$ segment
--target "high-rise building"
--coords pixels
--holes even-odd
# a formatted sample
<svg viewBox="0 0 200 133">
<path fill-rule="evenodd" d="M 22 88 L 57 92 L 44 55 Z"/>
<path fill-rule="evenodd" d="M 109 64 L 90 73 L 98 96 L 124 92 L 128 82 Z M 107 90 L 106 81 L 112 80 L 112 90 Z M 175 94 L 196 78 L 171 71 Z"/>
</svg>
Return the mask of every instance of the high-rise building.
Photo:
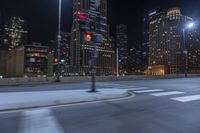
<svg viewBox="0 0 200 133">
<path fill-rule="evenodd" d="M 65 32 L 61 32 L 61 47 L 60 45 L 61 50 L 60 53 L 61 59 L 64 59 L 65 60 L 65 64 L 68 65 L 70 64 L 70 37 L 71 37 L 70 33 Z M 58 53 L 57 48 L 58 46 L 57 35 L 55 39 L 52 43 L 55 43 L 50 46 L 53 53 L 56 58 Z"/>
<path fill-rule="evenodd" d="M 143 70 L 144 72 L 143 63 L 142 48 L 141 41 L 136 40 L 134 44 L 134 46 L 133 46 L 129 49 L 128 64 L 128 68 L 130 72 L 130 73 L 135 74 L 142 74 Z"/>
<path fill-rule="evenodd" d="M 109 39 L 109 43 L 111 48 L 114 49 L 116 48 L 116 42 L 114 37 L 112 36 L 110 36 Z"/>
<path fill-rule="evenodd" d="M 183 29 L 185 29 L 185 25 L 193 21 L 192 18 L 182 15 L 180 9 L 178 8 L 171 8 L 165 13 L 167 14 L 155 18 L 150 21 L 149 30 L 149 38 L 150 52 L 149 65 L 152 70 L 153 70 L 152 74 L 158 75 L 167 74 L 165 73 L 173 74 L 184 73 L 186 68 L 186 59 L 184 51 L 185 48 L 184 43 L 184 39 L 187 47 L 188 45 L 188 39 L 189 39 L 188 35 L 184 37 L 183 33 Z M 191 64 L 193 59 L 193 63 L 194 63 L 197 58 L 192 58 L 194 57 L 196 52 L 198 53 L 198 49 L 194 49 L 197 43 L 197 41 L 193 42 L 199 38 L 194 37 L 190 39 L 191 47 L 194 51 L 194 53 L 189 53 L 189 58 L 191 58 L 190 63 Z M 184 32 L 188 33 L 188 29 Z M 189 48 L 187 50 L 189 51 Z M 194 64 L 192 65 L 195 66 Z"/>
<path fill-rule="evenodd" d="M 24 19 L 23 19 L 19 17 L 11 17 L 7 19 L 4 25 L 4 30 L 3 41 L 5 49 L 11 50 L 19 46 L 22 46 L 26 44 L 27 42 L 27 36 L 28 32 L 27 29 L 27 25 Z"/>
<path fill-rule="evenodd" d="M 190 30 L 188 29 L 186 33 L 186 44 L 188 52 L 188 72 L 192 74 L 195 74 L 200 73 L 200 27 L 196 27 Z"/>
<path fill-rule="evenodd" d="M 3 18 L 1 12 L 0 13 L 0 50 L 4 49 L 3 48 Z"/>
<path fill-rule="evenodd" d="M 150 22 L 153 20 L 161 18 L 166 14 L 166 11 L 164 10 L 156 10 L 152 11 L 147 13 L 147 12 L 144 13 L 143 18 L 142 37 L 142 66 L 140 66 L 144 69 L 147 69 L 149 64 L 148 60 L 149 62 L 149 34 Z"/>
<path fill-rule="evenodd" d="M 70 64 L 70 37 L 71 37 L 70 33 L 65 32 L 61 32 L 61 47 L 60 45 L 61 49 L 60 54 L 62 60 L 61 69 L 62 75 L 66 75 L 70 72 L 69 68 Z M 47 44 L 48 48 L 49 46 L 49 52 L 55 57 L 53 58 L 57 58 L 58 50 L 57 52 L 58 45 L 57 36 L 56 34 L 55 40 L 50 40 Z M 56 71 L 57 67 L 56 62 L 54 65 L 54 72 Z"/>
<path fill-rule="evenodd" d="M 125 74 L 128 68 L 128 47 L 127 32 L 127 26 L 123 24 L 119 24 L 121 25 L 118 25 L 116 29 L 117 29 L 116 34 L 116 41 L 117 47 L 119 51 L 119 65 L 120 73 Z"/>
<path fill-rule="evenodd" d="M 108 38 L 107 14 L 107 0 L 73 0 L 73 22 L 71 34 L 71 42 L 70 53 L 71 57 L 70 64 L 72 68 L 72 72 L 77 74 L 80 75 L 89 75 L 90 73 L 91 63 L 93 48 L 93 44 L 89 44 L 84 41 L 83 37 L 85 33 L 82 29 L 81 24 L 81 22 L 79 16 L 80 13 L 84 14 L 87 18 L 87 27 L 86 25 L 87 30 L 93 33 L 102 35 L 104 39 L 103 38 L 103 43 L 97 47 L 97 53 L 96 70 L 97 68 L 96 74 L 99 75 L 109 75 L 114 73 L 115 56 L 115 52 L 107 46 L 109 41 Z"/>
</svg>

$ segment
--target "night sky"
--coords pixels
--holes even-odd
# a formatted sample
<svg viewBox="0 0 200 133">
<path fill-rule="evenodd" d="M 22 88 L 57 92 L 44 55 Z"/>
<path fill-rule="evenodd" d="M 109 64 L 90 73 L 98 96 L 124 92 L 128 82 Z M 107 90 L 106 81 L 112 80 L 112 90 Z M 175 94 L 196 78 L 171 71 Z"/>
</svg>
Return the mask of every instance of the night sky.
<svg viewBox="0 0 200 133">
<path fill-rule="evenodd" d="M 200 0 L 108 0 L 108 21 L 111 28 L 111 34 L 115 35 L 114 34 L 116 25 L 122 23 L 128 25 L 128 29 L 129 45 L 134 45 L 136 40 L 141 40 L 142 18 L 143 13 L 151 11 L 155 9 L 159 9 L 172 7 L 176 6 L 181 7 L 183 14 L 192 17 L 197 21 L 199 20 L 200 16 Z M 29 42 L 35 41 L 36 42 L 42 42 L 44 43 L 50 40 L 55 38 L 55 34 L 57 30 L 57 20 L 58 0 L 0 0 L 0 11 L 3 16 L 20 16 L 27 20 L 29 29 Z M 72 0 L 63 0 L 62 7 L 62 31 L 70 32 L 72 21 Z"/>
</svg>

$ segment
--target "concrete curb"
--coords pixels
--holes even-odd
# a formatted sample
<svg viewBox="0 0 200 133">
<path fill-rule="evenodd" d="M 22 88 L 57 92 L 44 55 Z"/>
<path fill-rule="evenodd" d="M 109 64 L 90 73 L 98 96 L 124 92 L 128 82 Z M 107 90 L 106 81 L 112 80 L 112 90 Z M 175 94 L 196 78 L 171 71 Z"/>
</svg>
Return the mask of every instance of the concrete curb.
<svg viewBox="0 0 200 133">
<path fill-rule="evenodd" d="M 118 94 L 117 96 L 110 96 L 99 98 L 93 99 L 89 99 L 78 101 L 70 102 L 57 100 L 51 103 L 44 103 L 46 102 L 38 104 L 32 103 L 28 103 L 19 105 L 16 107 L 9 107 L 2 109 L 0 109 L 0 113 L 18 112 L 20 112 L 26 110 L 34 109 L 45 108 L 50 108 L 54 107 L 52 108 L 63 106 L 76 106 L 86 104 L 98 103 L 108 101 L 112 101 L 123 100 L 131 98 L 135 96 L 135 95 L 131 90 L 127 90 L 127 92 L 122 94 Z"/>
</svg>

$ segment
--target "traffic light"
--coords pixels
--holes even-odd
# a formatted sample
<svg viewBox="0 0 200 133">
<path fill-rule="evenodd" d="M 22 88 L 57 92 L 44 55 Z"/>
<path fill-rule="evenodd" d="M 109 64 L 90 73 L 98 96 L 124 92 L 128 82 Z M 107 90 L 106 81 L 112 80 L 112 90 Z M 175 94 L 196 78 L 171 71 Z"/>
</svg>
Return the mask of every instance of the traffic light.
<svg viewBox="0 0 200 133">
<path fill-rule="evenodd" d="M 91 42 L 92 40 L 92 33 L 90 32 L 86 32 L 84 36 L 85 43 L 86 42 Z"/>
<path fill-rule="evenodd" d="M 88 18 L 85 12 L 81 11 L 78 11 L 78 15 L 79 19 L 83 20 L 84 19 Z"/>
<path fill-rule="evenodd" d="M 58 58 L 54 58 L 54 63 L 58 63 Z"/>
<path fill-rule="evenodd" d="M 78 17 L 79 21 L 79 26 L 81 31 L 89 31 L 90 30 L 89 25 L 89 18 L 88 20 L 89 16 L 88 18 L 88 13 L 85 12 L 80 10 L 80 11 L 77 12 Z"/>
<path fill-rule="evenodd" d="M 65 63 L 65 59 L 63 58 L 62 57 L 60 61 L 62 62 L 60 63 Z"/>
</svg>

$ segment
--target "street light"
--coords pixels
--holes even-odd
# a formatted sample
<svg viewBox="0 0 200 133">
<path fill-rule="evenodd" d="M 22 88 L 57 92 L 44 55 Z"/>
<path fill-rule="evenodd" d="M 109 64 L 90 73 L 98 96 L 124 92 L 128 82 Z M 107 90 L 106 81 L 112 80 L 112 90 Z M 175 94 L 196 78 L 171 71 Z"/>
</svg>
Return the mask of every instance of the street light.
<svg viewBox="0 0 200 133">
<path fill-rule="evenodd" d="M 61 12 L 61 8 L 62 0 L 59 0 L 59 4 L 58 15 L 58 31 L 57 40 L 58 46 L 57 50 L 58 60 L 59 61 L 57 65 L 56 76 L 56 82 L 60 82 L 60 54 L 61 48 L 60 50 L 61 40 L 61 14 L 62 16 Z"/>
<path fill-rule="evenodd" d="M 194 27 L 194 23 L 189 23 L 187 27 L 190 28 Z"/>
<path fill-rule="evenodd" d="M 190 22 L 192 23 L 188 23 L 185 28 L 182 29 L 183 35 L 183 41 L 184 47 L 183 45 L 184 49 L 183 52 L 185 55 L 185 77 L 189 76 L 188 75 L 188 51 L 186 47 L 186 40 L 185 31 L 186 29 L 190 29 L 194 27 L 194 23 Z"/>
</svg>

